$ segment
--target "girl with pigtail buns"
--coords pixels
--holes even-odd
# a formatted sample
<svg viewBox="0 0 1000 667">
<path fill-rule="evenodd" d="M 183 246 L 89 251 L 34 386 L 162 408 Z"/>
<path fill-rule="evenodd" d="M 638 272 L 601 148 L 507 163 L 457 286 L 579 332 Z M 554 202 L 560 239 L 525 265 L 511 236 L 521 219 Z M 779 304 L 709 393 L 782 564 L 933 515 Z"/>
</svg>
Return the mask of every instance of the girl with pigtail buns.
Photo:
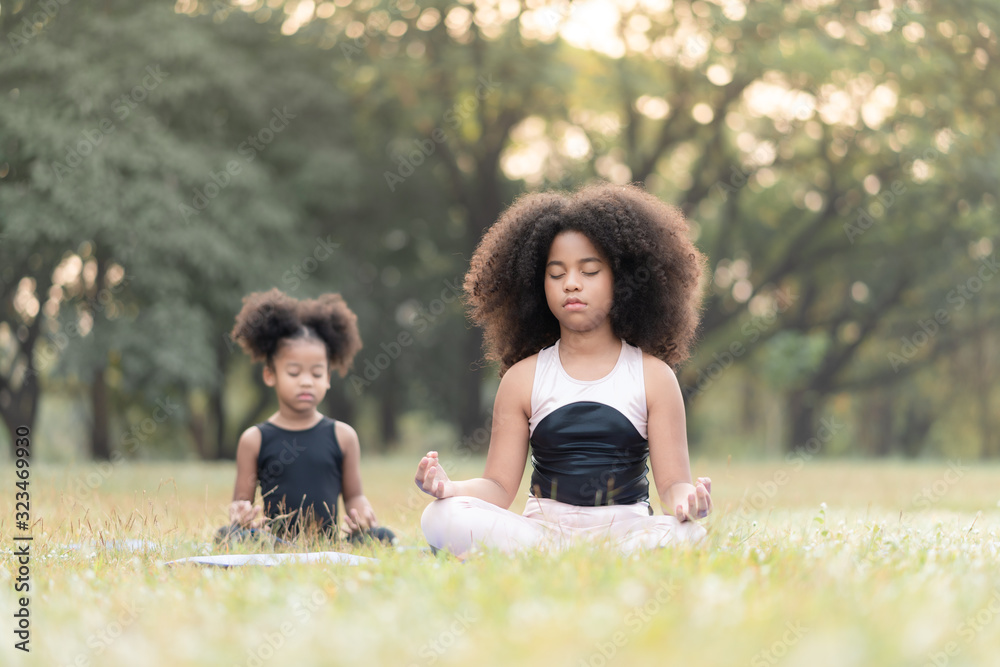
<svg viewBox="0 0 1000 667">
<path fill-rule="evenodd" d="M 277 290 L 247 295 L 230 336 L 257 362 L 263 362 L 263 382 L 275 390 L 279 409 L 265 421 L 247 429 L 240 438 L 237 450 L 237 474 L 230 514 L 231 526 L 220 531 L 219 540 L 240 540 L 266 525 L 273 536 L 290 537 L 311 529 L 336 536 L 339 497 L 343 496 L 345 523 L 352 539 L 373 538 L 393 542 L 392 530 L 379 527 L 374 510 L 362 490 L 359 439 L 353 427 L 319 413 L 318 408 L 330 386 L 331 367 L 344 376 L 362 345 L 354 314 L 338 294 L 326 294 L 314 300 L 297 300 Z M 261 491 L 262 505 L 253 505 L 258 485 Z"/>
<path fill-rule="evenodd" d="M 449 479 L 436 452 L 428 452 L 417 465 L 416 486 L 436 499 L 423 511 L 422 528 L 430 545 L 463 557 L 475 548 L 493 548 L 508 552 L 525 549 L 556 549 L 581 541 L 610 544 L 624 552 L 700 541 L 707 531 L 694 520 L 706 517 L 712 509 L 710 478 L 691 479 L 683 398 L 673 369 L 687 358 L 699 319 L 700 285 L 704 259 L 688 237 L 688 225 L 680 212 L 637 187 L 597 184 L 573 193 L 526 194 L 513 203 L 485 234 L 474 254 L 464 285 L 472 321 L 483 329 L 487 359 L 499 363 L 501 380 L 494 404 L 491 440 L 483 477 L 461 481 Z M 510 511 L 530 452 L 532 467 L 531 486 L 523 514 Z M 648 500 L 647 461 L 651 468 L 663 515 L 655 516 Z"/>
</svg>

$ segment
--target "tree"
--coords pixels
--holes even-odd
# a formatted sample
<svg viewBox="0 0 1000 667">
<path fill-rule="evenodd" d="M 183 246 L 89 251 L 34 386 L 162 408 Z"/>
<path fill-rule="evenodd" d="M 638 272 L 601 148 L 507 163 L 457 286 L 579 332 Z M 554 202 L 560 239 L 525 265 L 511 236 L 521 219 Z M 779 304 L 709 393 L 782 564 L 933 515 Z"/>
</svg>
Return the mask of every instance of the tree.
<svg viewBox="0 0 1000 667">
<path fill-rule="evenodd" d="M 207 18 L 194 22 L 160 6 L 137 11 L 123 3 L 99 3 L 100 12 L 84 3 L 63 7 L 32 39 L 1 65 L 0 81 L 18 93 L 0 113 L 0 161 L 8 166 L 0 187 L 4 230 L 4 297 L 13 333 L 22 332 L 2 387 L 11 395 L 3 414 L 7 426 L 33 422 L 38 400 L 37 374 L 25 375 L 42 353 L 54 375 L 73 374 L 91 386 L 95 455 L 109 456 L 106 381 L 120 397 L 139 395 L 152 405 L 158 397 L 185 397 L 199 388 L 209 391 L 215 441 L 225 442 L 221 395 L 231 352 L 224 339 L 242 295 L 253 288 L 267 289 L 281 278 L 272 271 L 302 251 L 293 235 L 296 222 L 305 215 L 290 192 L 309 175 L 301 170 L 322 167 L 336 184 L 321 186 L 329 192 L 350 190 L 350 155 L 336 130 L 316 131 L 325 116 L 343 109 L 342 99 L 310 70 L 298 72 L 294 45 L 286 40 L 270 44 L 266 33 L 247 16 L 235 17 L 219 28 Z M 39 11 L 38 3 L 29 3 L 6 20 L 5 27 Z M 309 144 L 318 154 L 304 165 L 299 156 Z M 43 353 L 37 347 L 45 336 L 49 341 Z M 217 449 L 201 443 L 206 455 Z"/>
</svg>

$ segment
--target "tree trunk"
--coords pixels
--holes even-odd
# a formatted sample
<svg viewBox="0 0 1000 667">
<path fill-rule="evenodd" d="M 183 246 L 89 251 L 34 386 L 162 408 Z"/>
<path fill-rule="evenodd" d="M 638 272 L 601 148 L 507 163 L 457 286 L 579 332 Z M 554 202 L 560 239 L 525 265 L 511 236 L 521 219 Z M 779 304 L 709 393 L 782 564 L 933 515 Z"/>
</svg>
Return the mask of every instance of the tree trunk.
<svg viewBox="0 0 1000 667">
<path fill-rule="evenodd" d="M 382 395 L 379 409 L 380 413 L 381 441 L 378 451 L 385 453 L 397 448 L 399 443 L 399 437 L 396 392 L 394 388 L 398 385 L 391 380 L 387 385 L 387 390 Z"/>
<path fill-rule="evenodd" d="M 219 460 L 235 460 L 236 440 L 232 437 L 228 437 L 226 428 L 227 418 L 224 400 L 224 392 L 226 387 L 227 363 L 231 355 L 224 337 L 215 346 L 216 362 L 216 383 L 210 394 L 208 404 L 208 420 L 212 427 L 211 437 L 215 440 L 213 449 L 206 442 L 205 452 L 214 450 L 214 459 Z"/>
<path fill-rule="evenodd" d="M 28 371 L 19 389 L 15 391 L 6 386 L 0 390 L 0 414 L 9 433 L 11 442 L 10 453 L 11 459 L 15 459 L 15 441 L 17 428 L 26 427 L 34 434 L 40 389 L 36 374 Z M 33 453 L 33 449 L 29 447 L 29 458 Z"/>
<path fill-rule="evenodd" d="M 985 459 L 990 458 L 993 454 L 992 417 L 990 407 L 990 401 L 992 386 L 988 358 L 986 334 L 984 329 L 977 335 L 973 344 L 975 352 L 975 373 L 978 387 L 976 392 L 979 411 L 980 449 L 980 458 Z M 974 321 L 978 328 L 981 322 L 981 299 L 973 300 L 973 313 Z"/>
<path fill-rule="evenodd" d="M 758 428 L 760 407 L 757 398 L 758 394 L 753 380 L 749 379 L 743 382 L 741 421 L 741 427 L 745 438 L 755 434 Z"/>
<path fill-rule="evenodd" d="M 929 403 L 918 398 L 908 404 L 904 417 L 900 440 L 903 453 L 909 458 L 916 458 L 920 453 L 927 436 L 934 423 L 936 416 L 933 412 Z"/>
<path fill-rule="evenodd" d="M 90 386 L 90 392 L 92 417 L 90 439 L 92 460 L 109 460 L 111 456 L 110 439 L 109 440 L 108 394 L 104 369 L 95 370 Z"/>
<path fill-rule="evenodd" d="M 200 460 L 204 461 L 209 459 L 206 440 L 205 415 L 189 410 L 190 414 L 188 425 L 194 444 L 196 452 Z"/>
<path fill-rule="evenodd" d="M 481 331 L 477 328 L 468 328 L 463 353 L 466 364 L 462 369 L 459 380 L 460 398 L 458 421 L 460 432 L 460 449 L 469 449 L 468 445 L 477 430 L 485 426 L 486 421 L 481 409 L 482 395 L 482 373 L 484 369 Z"/>
<path fill-rule="evenodd" d="M 460 396 L 458 423 L 460 430 L 460 448 L 467 448 L 468 439 L 479 429 L 484 427 L 486 420 L 482 410 L 482 373 L 489 368 L 484 362 L 483 337 L 480 328 L 470 326 L 466 330 L 462 356 L 465 363 L 459 380 Z M 481 187 L 477 188 L 473 199 L 477 204 L 475 209 L 469 211 L 469 235 L 466 248 L 467 256 L 470 261 L 477 244 L 486 230 L 498 219 L 504 205 L 499 184 L 499 149 L 493 159 L 489 159 L 480 164 Z"/>
<path fill-rule="evenodd" d="M 787 451 L 795 451 L 806 450 L 813 455 L 822 449 L 823 441 L 818 437 L 816 425 L 817 399 L 817 394 L 811 390 L 799 389 L 790 391 L 787 401 L 790 424 L 786 446 Z M 820 445 L 809 441 L 815 437 Z"/>
<path fill-rule="evenodd" d="M 863 405 L 862 412 L 862 432 L 861 437 L 864 443 L 864 449 L 871 457 L 886 457 L 892 452 L 895 436 L 893 426 L 893 416 L 892 401 L 883 389 L 875 389 L 869 393 Z"/>
<path fill-rule="evenodd" d="M 348 399 L 346 389 L 347 383 L 334 381 L 334 387 L 327 393 L 326 400 L 326 415 L 330 418 L 350 424 L 354 424 L 355 410 L 355 405 Z"/>
<path fill-rule="evenodd" d="M 226 431 L 225 427 L 226 417 L 223 395 L 224 384 L 220 383 L 210 394 L 208 404 L 208 412 L 212 429 L 212 437 L 215 441 L 215 460 L 235 460 L 236 443 L 226 436 Z"/>
<path fill-rule="evenodd" d="M 189 424 L 189 428 L 199 460 L 205 461 L 210 459 L 207 447 L 206 436 L 206 419 L 204 415 L 199 414 L 192 415 Z"/>
<path fill-rule="evenodd" d="M 984 390 L 984 397 L 983 410 L 988 411 L 991 403 L 990 398 L 995 395 L 995 387 L 991 378 L 996 376 L 997 365 L 997 353 L 996 340 L 983 333 L 984 354 L 986 362 L 981 371 Z M 988 436 L 992 446 L 988 455 L 993 458 L 1000 457 L 1000 437 L 997 433 L 995 417 L 991 413 L 987 413 L 989 432 Z"/>
<path fill-rule="evenodd" d="M 12 330 L 20 341 L 20 359 L 17 353 L 9 364 L 7 375 L 0 374 L 0 415 L 11 435 L 10 457 L 14 459 L 14 438 L 19 427 L 26 427 L 33 432 L 37 415 L 40 392 L 39 373 L 35 365 L 34 349 L 39 337 L 42 319 L 41 313 L 29 324 L 25 324 L 26 333 L 23 337 L 18 331 L 19 327 L 15 318 L 11 292 L 3 295 L 4 299 L 0 306 Z M 51 286 L 51 280 L 44 275 L 35 277 L 38 294 L 46 294 Z M 15 380 L 22 363 L 24 364 L 23 371 L 20 375 L 19 382 Z"/>
</svg>

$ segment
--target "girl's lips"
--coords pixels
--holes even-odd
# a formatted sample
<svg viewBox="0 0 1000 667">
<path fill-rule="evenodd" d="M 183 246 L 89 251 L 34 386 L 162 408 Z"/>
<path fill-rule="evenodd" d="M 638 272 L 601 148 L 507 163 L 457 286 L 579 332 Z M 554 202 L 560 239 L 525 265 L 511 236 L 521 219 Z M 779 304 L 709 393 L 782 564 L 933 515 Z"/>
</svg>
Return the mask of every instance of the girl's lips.
<svg viewBox="0 0 1000 667">
<path fill-rule="evenodd" d="M 304 393 L 302 394 L 297 395 L 297 399 L 302 400 L 310 400 L 314 398 L 313 395 Z"/>
<path fill-rule="evenodd" d="M 586 308 L 586 304 L 581 302 L 572 302 L 565 304 L 564 309 L 571 311 L 578 311 L 582 310 Z"/>
</svg>

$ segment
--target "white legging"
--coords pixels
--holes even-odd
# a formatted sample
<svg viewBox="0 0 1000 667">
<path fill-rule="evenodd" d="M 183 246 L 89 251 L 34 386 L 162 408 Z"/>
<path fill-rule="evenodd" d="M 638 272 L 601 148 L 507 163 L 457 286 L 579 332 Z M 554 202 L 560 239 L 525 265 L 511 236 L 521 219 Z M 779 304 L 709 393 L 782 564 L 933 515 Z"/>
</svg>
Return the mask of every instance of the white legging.
<svg viewBox="0 0 1000 667">
<path fill-rule="evenodd" d="M 675 517 L 667 515 L 651 516 L 647 502 L 628 505 L 581 507 L 543 498 L 529 497 L 524 513 L 520 515 L 478 498 L 461 496 L 433 501 L 424 511 L 421 522 L 426 539 L 431 546 L 463 556 L 475 546 L 510 552 L 527 549 L 543 549 L 558 550 L 571 544 L 588 543 L 605 543 L 616 547 L 624 553 L 676 544 L 698 542 L 706 535 L 705 528 L 694 522 L 679 522 Z"/>
</svg>

